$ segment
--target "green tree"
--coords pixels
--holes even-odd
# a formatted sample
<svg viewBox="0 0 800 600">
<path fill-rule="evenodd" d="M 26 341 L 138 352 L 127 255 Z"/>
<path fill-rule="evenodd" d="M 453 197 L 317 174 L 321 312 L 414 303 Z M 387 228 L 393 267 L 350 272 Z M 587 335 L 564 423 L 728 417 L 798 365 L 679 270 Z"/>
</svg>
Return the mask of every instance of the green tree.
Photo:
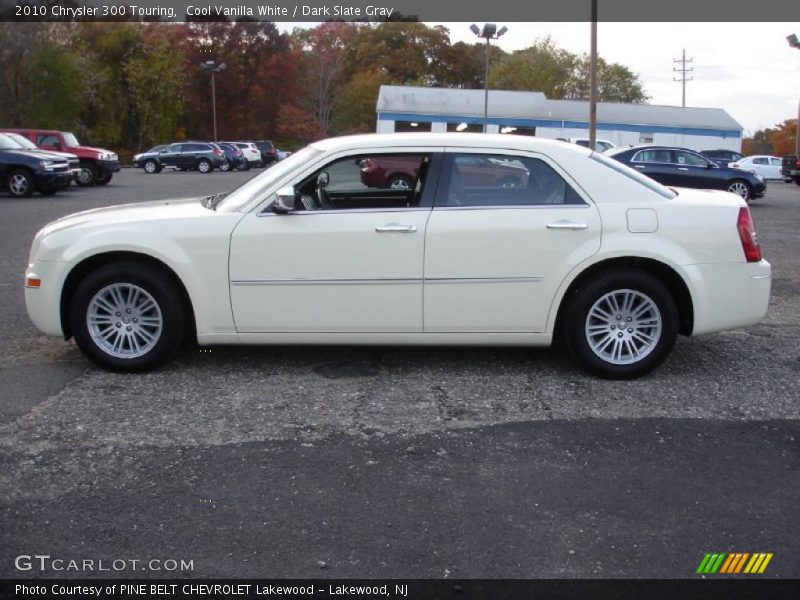
<svg viewBox="0 0 800 600">
<path fill-rule="evenodd" d="M 503 58 L 490 70 L 489 81 L 490 87 L 497 89 L 540 91 L 551 99 L 589 100 L 589 68 L 590 60 L 587 55 L 579 56 L 557 47 L 550 37 L 538 40 L 532 47 L 512 53 Z M 644 103 L 649 99 L 638 77 L 626 67 L 617 63 L 610 64 L 598 57 L 598 97 L 600 101 L 609 102 Z"/>
<path fill-rule="evenodd" d="M 360 133 L 375 131 L 375 110 L 380 86 L 389 82 L 387 75 L 377 68 L 369 70 L 356 72 L 350 80 L 344 87 L 337 102 L 333 125 L 334 131 L 339 134 Z"/>
<path fill-rule="evenodd" d="M 83 107 L 85 87 L 81 74 L 78 57 L 69 49 L 46 41 L 34 51 L 30 58 L 29 67 L 36 75 L 30 82 L 28 98 L 27 123 L 32 126 L 59 129 L 74 129 L 79 122 Z"/>
<path fill-rule="evenodd" d="M 165 40 L 161 42 L 129 60 L 124 67 L 136 120 L 138 133 L 137 145 L 139 149 L 174 139 L 179 126 L 183 110 L 183 100 L 181 94 L 183 79 L 182 58 L 175 54 Z"/>
</svg>

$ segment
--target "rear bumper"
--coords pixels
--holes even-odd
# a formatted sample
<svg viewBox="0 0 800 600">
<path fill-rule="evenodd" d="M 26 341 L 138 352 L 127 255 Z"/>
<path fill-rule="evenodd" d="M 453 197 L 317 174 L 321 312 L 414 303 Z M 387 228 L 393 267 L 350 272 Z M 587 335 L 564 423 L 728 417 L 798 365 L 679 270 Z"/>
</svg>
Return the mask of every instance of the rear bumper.
<svg viewBox="0 0 800 600">
<path fill-rule="evenodd" d="M 694 320 L 693 335 L 740 328 L 758 323 L 766 315 L 770 298 L 771 282 L 771 266 L 765 259 L 757 263 L 741 263 L 690 265 L 683 267 L 692 296 L 694 307 Z"/>
</svg>

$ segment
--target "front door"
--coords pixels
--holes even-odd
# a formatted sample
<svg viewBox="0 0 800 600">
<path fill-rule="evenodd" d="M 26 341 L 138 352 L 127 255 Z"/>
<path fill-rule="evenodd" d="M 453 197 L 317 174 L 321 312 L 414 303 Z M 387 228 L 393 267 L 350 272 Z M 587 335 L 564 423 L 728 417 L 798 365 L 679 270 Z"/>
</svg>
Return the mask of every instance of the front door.
<svg viewBox="0 0 800 600">
<path fill-rule="evenodd" d="M 382 187 L 361 173 L 362 158 L 344 156 L 294 183 L 297 201 L 296 210 L 288 214 L 277 214 L 268 209 L 246 215 L 233 232 L 230 253 L 230 292 L 236 328 L 241 333 L 343 333 L 422 332 L 422 277 L 425 230 L 430 211 L 421 201 L 424 191 L 424 174 L 418 169 L 420 181 L 414 188 L 402 191 Z M 430 156 L 418 154 L 411 158 L 421 165 Z"/>
</svg>

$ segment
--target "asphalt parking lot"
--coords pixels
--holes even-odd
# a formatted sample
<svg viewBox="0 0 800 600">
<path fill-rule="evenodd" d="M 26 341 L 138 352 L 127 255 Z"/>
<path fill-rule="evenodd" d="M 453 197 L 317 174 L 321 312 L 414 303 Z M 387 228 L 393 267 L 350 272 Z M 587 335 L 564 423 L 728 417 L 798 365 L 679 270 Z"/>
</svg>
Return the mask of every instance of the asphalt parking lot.
<svg viewBox="0 0 800 600">
<path fill-rule="evenodd" d="M 767 319 L 754 327 L 680 341 L 666 363 L 650 376 L 631 382 L 608 382 L 589 377 L 558 353 L 547 349 L 224 347 L 185 353 L 166 369 L 143 375 L 116 375 L 89 366 L 73 343 L 43 337 L 28 323 L 21 286 L 30 242 L 38 227 L 69 212 L 112 204 L 217 193 L 261 172 L 196 174 L 123 170 L 109 185 L 19 200 L 0 194 L 2 338 L 5 351 L 0 356 L 0 516 L 0 577 L 105 576 L 101 573 L 14 570 L 16 555 L 42 553 L 67 559 L 192 559 L 187 577 L 399 577 L 412 578 L 691 577 L 706 551 L 773 552 L 774 557 L 764 577 L 800 577 L 800 237 L 800 186 L 775 182 L 752 210 L 765 257 L 774 265 L 773 295 Z M 176 573 L 137 570 L 110 573 L 116 576 L 157 577 Z"/>
</svg>

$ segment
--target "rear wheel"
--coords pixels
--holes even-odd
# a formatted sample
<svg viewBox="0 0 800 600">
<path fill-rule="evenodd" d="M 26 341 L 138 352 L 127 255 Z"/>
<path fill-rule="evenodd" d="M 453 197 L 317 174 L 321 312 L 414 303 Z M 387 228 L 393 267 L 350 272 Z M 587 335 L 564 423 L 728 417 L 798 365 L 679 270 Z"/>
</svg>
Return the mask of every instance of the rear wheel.
<svg viewBox="0 0 800 600">
<path fill-rule="evenodd" d="M 69 315 L 71 330 L 80 349 L 90 360 L 107 369 L 123 372 L 143 371 L 157 366 L 171 359 L 180 347 L 185 331 L 184 311 L 181 306 L 180 293 L 170 279 L 156 269 L 133 262 L 119 262 L 104 266 L 88 275 L 78 286 L 71 300 Z"/>
<path fill-rule="evenodd" d="M 251 167 L 250 162 L 246 160 L 241 160 L 243 161 L 239 164 L 238 169 L 241 171 L 246 171 L 250 169 Z"/>
<path fill-rule="evenodd" d="M 30 172 L 24 169 L 17 169 L 10 172 L 7 178 L 6 184 L 8 192 L 13 196 L 18 197 L 26 197 L 32 195 L 35 188 L 35 184 L 32 176 Z"/>
<path fill-rule="evenodd" d="M 213 167 L 210 161 L 206 159 L 200 159 L 197 164 L 197 170 L 203 173 L 208 173 L 212 171 Z"/>
<path fill-rule="evenodd" d="M 568 343 L 579 362 L 590 371 L 602 377 L 613 379 L 630 379 L 648 372 L 660 364 L 671 350 L 677 337 L 679 319 L 675 301 L 663 283 L 648 273 L 631 268 L 608 271 L 578 289 L 566 308 L 564 323 Z"/>
<path fill-rule="evenodd" d="M 224 159 L 224 160 L 221 166 L 219 167 L 221 171 L 226 172 L 231 170 L 231 165 L 228 159 Z"/>
<path fill-rule="evenodd" d="M 795 176 L 793 179 L 795 183 L 799 186 L 800 186 L 800 176 Z"/>
</svg>

